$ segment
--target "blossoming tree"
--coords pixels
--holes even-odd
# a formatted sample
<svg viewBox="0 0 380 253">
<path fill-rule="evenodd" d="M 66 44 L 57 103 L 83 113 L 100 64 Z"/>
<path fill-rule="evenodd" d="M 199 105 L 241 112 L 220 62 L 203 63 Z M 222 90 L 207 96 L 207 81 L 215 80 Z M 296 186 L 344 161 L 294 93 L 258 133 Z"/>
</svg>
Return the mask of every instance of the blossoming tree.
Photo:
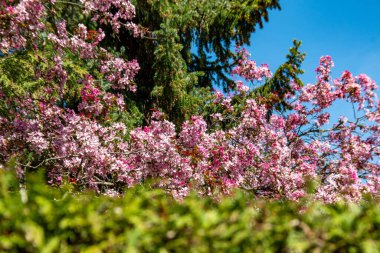
<svg viewBox="0 0 380 253">
<path fill-rule="evenodd" d="M 108 194 L 120 194 L 124 189 L 149 180 L 152 187 L 163 188 L 178 198 L 183 198 L 192 190 L 201 195 L 214 195 L 229 194 L 233 189 L 238 188 L 254 193 L 257 197 L 298 200 L 308 194 L 308 184 L 315 183 L 311 197 L 328 203 L 340 200 L 357 201 L 365 194 L 378 195 L 380 186 L 380 125 L 380 104 L 376 96 L 377 85 L 366 75 L 355 76 L 347 71 L 334 80 L 330 74 L 333 62 L 330 56 L 321 57 L 317 71 L 316 83 L 303 86 L 295 79 L 289 81 L 290 90 L 284 91 L 283 98 L 287 105 L 287 110 L 274 111 L 270 105 L 279 101 L 276 96 L 263 97 L 256 95 L 242 81 L 236 81 L 236 89 L 230 96 L 215 91 L 209 96 L 202 114 L 194 115 L 179 127 L 165 119 L 165 113 L 155 108 L 152 112 L 151 119 L 145 126 L 129 129 L 121 117 L 111 121 L 112 116 L 128 111 L 123 95 L 135 92 L 139 87 L 132 81 L 140 68 L 136 60 L 128 60 L 100 46 L 105 34 L 101 29 L 91 30 L 84 24 L 78 24 L 76 29 L 68 31 L 66 21 L 55 17 L 55 8 L 61 1 L 22 0 L 16 3 L 9 0 L 0 5 L 0 48 L 7 58 L 15 57 L 24 50 L 38 53 L 45 50 L 52 50 L 44 59 L 47 67 L 40 68 L 37 61 L 34 74 L 40 81 L 39 93 L 17 93 L 5 85 L 0 86 L 0 163 L 3 167 L 10 160 L 15 161 L 17 171 L 21 181 L 26 171 L 46 168 L 50 184 L 58 186 L 67 181 L 80 189 L 89 188 Z M 134 7 L 128 0 L 95 1 L 83 0 L 78 4 L 93 22 L 110 25 L 116 35 L 121 29 L 129 30 L 134 37 L 143 36 L 144 30 L 132 21 L 135 14 Z M 78 82 L 80 88 L 77 105 L 69 108 L 60 102 L 70 91 L 68 84 L 68 70 L 65 61 L 69 57 L 92 63 L 91 71 L 96 74 L 84 73 Z M 231 73 L 251 82 L 261 82 L 271 78 L 272 73 L 266 64 L 259 66 L 245 53 Z M 338 100 L 345 101 L 356 112 L 353 119 L 342 118 L 330 124 L 329 108 Z M 105 89 L 94 76 L 104 78 L 110 85 Z"/>
</svg>

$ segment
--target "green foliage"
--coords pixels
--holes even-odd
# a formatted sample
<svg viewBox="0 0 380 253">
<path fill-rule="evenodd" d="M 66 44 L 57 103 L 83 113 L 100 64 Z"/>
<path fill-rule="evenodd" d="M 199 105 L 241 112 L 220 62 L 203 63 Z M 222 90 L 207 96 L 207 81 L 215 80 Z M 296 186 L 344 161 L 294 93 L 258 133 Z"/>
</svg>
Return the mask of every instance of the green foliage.
<svg viewBox="0 0 380 253">
<path fill-rule="evenodd" d="M 7 96 L 12 94 L 18 96 L 24 95 L 31 92 L 37 91 L 42 87 L 41 83 L 44 81 L 36 79 L 34 74 L 35 70 L 35 66 L 39 65 L 37 57 L 30 52 L 24 51 L 20 51 L 15 53 L 11 56 L 0 58 L 0 85 Z"/>
<path fill-rule="evenodd" d="M 199 73 L 187 73 L 186 63 L 181 56 L 180 52 L 182 48 L 182 45 L 178 43 L 178 36 L 175 29 L 170 27 L 169 24 L 161 24 L 161 30 L 156 33 L 161 42 L 157 47 L 154 52 L 155 61 L 154 66 L 156 70 L 154 77 L 155 86 L 152 91 L 151 95 L 155 101 L 155 105 L 161 108 L 165 108 L 166 112 L 170 112 L 170 116 L 172 120 L 180 121 L 184 120 L 177 117 L 182 117 L 183 111 L 181 104 L 188 92 L 195 84 Z"/>
<path fill-rule="evenodd" d="M 0 58 L 0 85 L 7 96 L 21 96 L 29 94 L 34 98 L 44 97 L 46 94 L 46 88 L 50 87 L 54 93 L 58 93 L 58 80 L 51 80 L 47 81 L 45 76 L 40 75 L 45 71 L 46 71 L 54 64 L 49 60 L 54 53 L 51 47 L 46 47 L 46 51 L 43 53 L 37 51 L 27 50 L 17 51 L 12 55 Z M 68 74 L 68 79 L 64 92 L 66 100 L 74 103 L 78 99 L 81 86 L 78 82 L 78 80 L 88 73 L 88 66 L 83 66 L 84 63 L 72 56 L 65 59 L 64 66 Z"/>
<path fill-rule="evenodd" d="M 19 189 L 14 175 L 4 169 L 0 169 L 0 252 L 181 252 L 185 250 L 189 252 L 378 252 L 380 248 L 380 209 L 377 205 L 368 202 L 357 205 L 338 204 L 334 205 L 322 205 L 315 203 L 305 207 L 295 203 L 256 200 L 250 195 L 236 192 L 233 197 L 216 201 L 206 198 L 201 199 L 195 196 L 191 196 L 180 202 L 175 201 L 161 191 L 148 190 L 141 186 L 128 190 L 123 197 L 114 198 L 94 195 L 90 193 L 73 194 L 65 188 L 56 189 L 45 185 L 37 174 L 28 175 L 26 189 Z"/>
</svg>

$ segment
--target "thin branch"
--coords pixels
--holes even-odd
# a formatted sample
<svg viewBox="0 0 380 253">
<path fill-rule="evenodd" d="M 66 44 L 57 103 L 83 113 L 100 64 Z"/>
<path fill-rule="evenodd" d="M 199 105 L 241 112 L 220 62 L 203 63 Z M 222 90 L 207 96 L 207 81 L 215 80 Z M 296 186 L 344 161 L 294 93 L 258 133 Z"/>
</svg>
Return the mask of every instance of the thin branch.
<svg viewBox="0 0 380 253">
<path fill-rule="evenodd" d="M 39 163 L 38 165 L 32 166 L 28 164 L 23 164 L 16 162 L 16 164 L 17 164 L 24 167 L 29 168 L 36 169 L 40 167 L 44 164 L 48 162 L 48 161 L 57 160 L 63 159 L 71 157 L 78 157 L 78 155 L 68 155 L 70 156 L 66 156 L 56 157 L 48 158 Z"/>
<path fill-rule="evenodd" d="M 58 3 L 68 4 L 76 6 L 83 8 L 81 7 L 85 7 L 81 4 L 80 4 L 72 2 L 66 1 L 62 1 L 59 0 L 55 2 Z"/>
</svg>

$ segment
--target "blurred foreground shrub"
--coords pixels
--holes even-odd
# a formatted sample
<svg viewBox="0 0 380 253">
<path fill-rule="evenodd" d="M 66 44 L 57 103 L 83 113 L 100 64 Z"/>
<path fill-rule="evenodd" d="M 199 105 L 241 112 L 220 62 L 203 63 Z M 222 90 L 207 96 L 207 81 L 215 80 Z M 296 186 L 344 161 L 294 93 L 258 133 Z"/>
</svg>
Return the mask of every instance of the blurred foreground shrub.
<svg viewBox="0 0 380 253">
<path fill-rule="evenodd" d="M 30 176 L 26 190 L 20 190 L 17 181 L 12 174 L 0 168 L 0 252 L 377 252 L 380 247 L 380 208 L 374 204 L 364 203 L 360 206 L 343 204 L 325 205 L 316 203 L 303 207 L 298 203 L 260 201 L 239 192 L 228 198 L 216 202 L 210 199 L 191 196 L 180 202 L 174 200 L 163 192 L 148 190 L 141 187 L 128 190 L 124 196 L 114 198 L 94 195 L 90 193 L 73 194 L 64 189 L 56 189 L 45 185 L 39 175 Z"/>
</svg>

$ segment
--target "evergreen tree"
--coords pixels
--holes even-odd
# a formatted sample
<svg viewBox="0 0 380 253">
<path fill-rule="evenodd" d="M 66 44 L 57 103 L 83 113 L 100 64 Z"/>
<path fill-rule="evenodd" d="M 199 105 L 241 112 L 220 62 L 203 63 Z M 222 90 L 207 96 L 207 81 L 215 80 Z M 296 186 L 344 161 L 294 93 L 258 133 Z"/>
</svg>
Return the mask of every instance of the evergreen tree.
<svg viewBox="0 0 380 253">
<path fill-rule="evenodd" d="M 108 46 L 113 47 L 117 50 L 125 47 L 125 53 L 130 59 L 135 58 L 139 61 L 141 69 L 136 79 L 138 86 L 138 92 L 130 98 L 136 100 L 142 110 L 146 112 L 153 107 L 158 107 L 165 111 L 173 121 L 179 122 L 197 111 L 197 103 L 202 106 L 202 99 L 191 94 L 199 94 L 198 88 L 210 89 L 214 84 L 227 90 L 234 84 L 228 75 L 237 60 L 233 45 L 249 44 L 250 37 L 257 27 L 263 27 L 264 21 L 268 21 L 268 9 L 280 9 L 279 0 L 167 0 L 163 1 L 145 0 L 132 1 L 136 8 L 136 17 L 134 21 L 147 31 L 143 37 L 137 40 L 132 38 L 131 32 L 123 32 L 118 36 L 108 41 Z"/>
</svg>

